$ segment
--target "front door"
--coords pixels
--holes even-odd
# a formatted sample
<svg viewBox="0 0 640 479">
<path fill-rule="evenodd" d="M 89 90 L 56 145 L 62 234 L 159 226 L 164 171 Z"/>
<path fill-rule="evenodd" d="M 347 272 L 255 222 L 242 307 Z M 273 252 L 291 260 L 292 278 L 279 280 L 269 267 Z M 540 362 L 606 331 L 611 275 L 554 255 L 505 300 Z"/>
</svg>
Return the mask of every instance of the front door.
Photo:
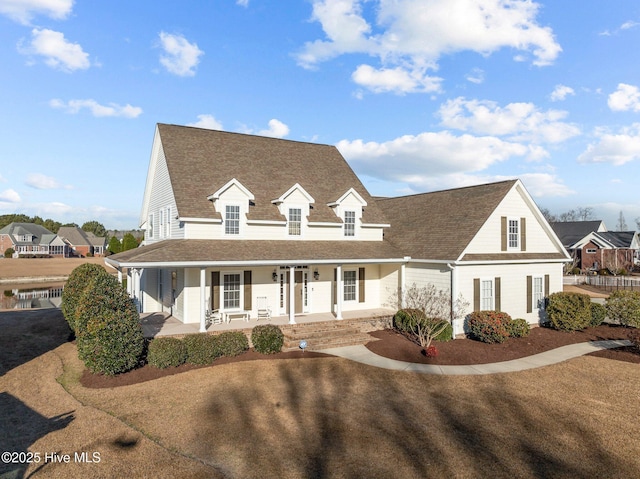
<svg viewBox="0 0 640 479">
<path fill-rule="evenodd" d="M 295 271 L 294 276 L 295 283 L 294 286 L 294 314 L 301 314 L 304 310 L 306 291 L 306 281 L 303 281 L 303 271 Z M 281 296 L 287 296 L 282 293 L 288 292 L 288 287 L 281 283 Z M 288 285 L 290 280 L 290 274 L 287 270 L 286 277 L 286 285 Z M 286 314 L 289 314 L 289 301 L 286 301 Z"/>
</svg>

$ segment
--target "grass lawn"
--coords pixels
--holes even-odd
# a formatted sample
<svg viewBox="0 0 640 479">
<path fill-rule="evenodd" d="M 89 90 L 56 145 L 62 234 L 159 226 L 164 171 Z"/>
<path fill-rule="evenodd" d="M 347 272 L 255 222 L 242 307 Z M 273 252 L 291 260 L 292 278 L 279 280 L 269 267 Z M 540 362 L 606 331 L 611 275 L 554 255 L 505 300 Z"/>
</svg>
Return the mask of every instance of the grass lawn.
<svg viewBox="0 0 640 479">
<path fill-rule="evenodd" d="M 252 478 L 397 477 L 408 478 L 441 477 L 567 477 L 634 477 L 640 469 L 640 440 L 636 424 L 640 409 L 640 372 L 639 365 L 595 357 L 582 357 L 557 365 L 524 372 L 484 376 L 443 377 L 381 370 L 335 358 L 242 362 L 204 368 L 135 385 L 106 389 L 86 389 L 77 382 L 84 366 L 77 359 L 76 345 L 62 341 L 19 362 L 14 356 L 0 381 L 0 429 L 11 433 L 0 441 L 3 450 L 56 451 L 72 454 L 77 451 L 101 452 L 99 464 L 31 464 L 24 473 L 44 477 L 223 477 Z"/>
</svg>

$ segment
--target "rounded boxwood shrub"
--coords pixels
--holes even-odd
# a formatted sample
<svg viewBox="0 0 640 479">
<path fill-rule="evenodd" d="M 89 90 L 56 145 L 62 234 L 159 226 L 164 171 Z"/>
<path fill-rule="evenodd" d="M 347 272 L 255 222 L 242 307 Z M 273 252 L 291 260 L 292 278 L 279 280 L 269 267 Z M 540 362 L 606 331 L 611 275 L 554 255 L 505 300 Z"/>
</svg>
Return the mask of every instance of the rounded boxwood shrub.
<svg viewBox="0 0 640 479">
<path fill-rule="evenodd" d="M 528 323 L 525 319 L 520 318 L 514 319 L 509 323 L 507 328 L 509 332 L 510 337 L 519 338 L 528 336 L 530 332 L 530 327 Z"/>
<path fill-rule="evenodd" d="M 12 257 L 15 252 L 16 251 L 12 248 L 10 247 L 6 249 L 4 253 L 4 257 L 8 259 L 8 258 L 12 258 Z"/>
<path fill-rule="evenodd" d="M 222 356 L 222 352 L 219 345 L 218 337 L 213 335 L 198 333 L 185 336 L 183 340 L 187 353 L 187 362 L 196 365 L 206 365 L 211 364 L 218 358 Z"/>
<path fill-rule="evenodd" d="M 89 283 L 80 300 L 75 315 L 76 334 L 79 357 L 92 372 L 113 375 L 130 370 L 138 364 L 144 352 L 145 344 L 137 310 L 133 302 L 114 277 L 104 274 L 96 277 Z"/>
<path fill-rule="evenodd" d="M 406 308 L 398 311 L 394 316 L 394 327 L 399 330 L 405 332 L 413 332 L 418 321 L 425 319 L 425 315 L 423 311 L 416 309 Z"/>
<path fill-rule="evenodd" d="M 263 354 L 273 354 L 281 351 L 284 343 L 284 335 L 278 326 L 274 325 L 259 325 L 252 328 L 251 341 L 256 351 Z"/>
<path fill-rule="evenodd" d="M 147 361 L 149 365 L 161 369 L 180 366 L 186 362 L 187 356 L 187 349 L 182 340 L 172 337 L 159 337 L 154 339 L 149 343 L 147 355 Z"/>
<path fill-rule="evenodd" d="M 245 334 L 240 331 L 227 331 L 218 335 L 218 345 L 223 356 L 231 357 L 239 355 L 245 352 L 249 349 L 249 343 Z"/>
<path fill-rule="evenodd" d="M 583 330 L 591 324 L 591 299 L 588 294 L 574 293 L 557 292 L 550 295 L 547 310 L 547 316 L 553 327 L 558 330 L 569 331 Z"/>
<path fill-rule="evenodd" d="M 640 292 L 623 290 L 619 290 L 610 294 L 606 301 L 606 308 L 609 318 L 613 321 L 622 325 L 640 328 Z"/>
<path fill-rule="evenodd" d="M 96 264 L 86 263 L 74 268 L 65 284 L 61 298 L 61 310 L 71 329 L 76 333 L 76 327 L 75 322 L 76 312 L 83 294 L 85 290 L 96 276 L 109 275 L 102 266 Z"/>
<path fill-rule="evenodd" d="M 601 304 L 592 302 L 590 306 L 591 312 L 591 320 L 589 326 L 596 327 L 600 325 L 604 322 L 607 312 L 606 307 Z"/>
<path fill-rule="evenodd" d="M 436 341 L 442 342 L 446 342 L 452 340 L 453 338 L 453 329 L 452 324 L 448 323 L 444 330 L 439 334 L 433 338 Z"/>
<path fill-rule="evenodd" d="M 496 343 L 501 343 L 509 338 L 509 326 L 511 322 L 511 318 L 507 313 L 491 311 L 476 311 L 470 314 L 468 321 L 469 330 L 473 338 L 489 344 Z"/>
</svg>

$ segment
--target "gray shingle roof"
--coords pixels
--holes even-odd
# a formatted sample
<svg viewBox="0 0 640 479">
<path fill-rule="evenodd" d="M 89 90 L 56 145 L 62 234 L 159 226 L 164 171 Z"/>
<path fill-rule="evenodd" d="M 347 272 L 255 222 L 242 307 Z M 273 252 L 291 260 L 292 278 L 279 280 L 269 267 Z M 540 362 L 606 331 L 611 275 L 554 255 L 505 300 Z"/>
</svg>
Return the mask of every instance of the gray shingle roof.
<svg viewBox="0 0 640 479">
<path fill-rule="evenodd" d="M 416 259 L 449 260 L 456 260 L 471 241 L 494 210 L 513 186 L 517 180 L 510 180 L 496 183 L 393 198 L 380 199 L 376 201 L 387 217 L 392 219 L 390 231 L 385 232 L 385 237 L 404 254 Z"/>
<path fill-rule="evenodd" d="M 598 231 L 602 224 L 602 220 L 597 220 L 593 221 L 579 221 L 557 222 L 551 222 L 550 225 L 564 246 L 569 247 L 589 234 L 589 233 Z"/>
<path fill-rule="evenodd" d="M 618 231 L 614 232 L 599 232 L 596 234 L 603 238 L 612 244 L 617 248 L 631 248 L 634 237 L 636 233 L 635 231 Z"/>
<path fill-rule="evenodd" d="M 340 222 L 331 208 L 327 206 L 353 187 L 368 203 L 363 218 L 364 223 L 387 223 L 385 217 L 353 171 L 334 146 L 316 144 L 174 125 L 158 124 L 158 129 L 175 197 L 178 213 L 181 217 L 220 218 L 208 197 L 234 178 L 255 195 L 255 204 L 250 207 L 248 218 L 263 220 L 284 220 L 277 207 L 270 202 L 279 197 L 298 182 L 315 200 L 308 220 L 323 222 Z"/>
<path fill-rule="evenodd" d="M 13 222 L 1 229 L 0 230 L 0 234 L 6 234 L 11 236 L 12 242 L 16 245 L 40 245 L 44 236 L 44 244 L 48 244 L 57 236 L 43 226 L 31 223 L 23 223 Z M 27 234 L 31 235 L 34 237 L 32 241 L 27 241 L 27 242 L 19 240 L 18 237 Z"/>
</svg>

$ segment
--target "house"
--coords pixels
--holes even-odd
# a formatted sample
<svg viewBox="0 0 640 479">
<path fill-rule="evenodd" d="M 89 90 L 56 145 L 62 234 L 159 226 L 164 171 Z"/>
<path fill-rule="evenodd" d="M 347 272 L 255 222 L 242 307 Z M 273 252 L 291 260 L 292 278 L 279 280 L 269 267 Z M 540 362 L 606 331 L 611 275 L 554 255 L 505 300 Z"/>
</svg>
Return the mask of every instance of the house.
<svg viewBox="0 0 640 479">
<path fill-rule="evenodd" d="M 464 296 L 477 308 L 500 309 L 535 323 L 542 297 L 562 288 L 562 263 L 570 258 L 519 180 L 393 199 L 373 199 L 335 147 L 330 146 L 172 125 L 158 124 L 155 133 L 139 225 L 146 231 L 142 247 L 105 258 L 107 264 L 128 275 L 127 287 L 141 312 L 166 312 L 186 323 L 199 323 L 201 332 L 206 330 L 207 311 L 218 310 L 227 315 L 255 315 L 266 303 L 274 315 L 288 316 L 290 324 L 303 320 L 306 313 L 331 313 L 338 321 L 346 311 L 363 311 L 390 306 L 390 298 L 408 285 L 433 283 L 453 297 Z M 463 333 L 463 324 L 455 324 L 456 333 Z"/>
<path fill-rule="evenodd" d="M 573 258 L 572 268 L 578 268 L 582 271 L 597 271 L 603 269 L 607 269 L 615 273 L 622 270 L 631 271 L 640 261 L 640 243 L 637 232 L 632 231 L 620 232 L 613 232 L 607 231 L 606 227 L 602 221 L 580 221 L 576 222 L 555 222 L 550 224 Z"/>
<path fill-rule="evenodd" d="M 97 236 L 91 232 L 87 232 L 76 226 L 64 226 L 59 228 L 58 234 L 65 242 L 69 247 L 73 255 L 82 257 L 91 256 L 103 256 L 106 248 L 106 238 Z"/>
<path fill-rule="evenodd" d="M 14 222 L 0 229 L 0 254 L 4 255 L 5 251 L 10 248 L 14 250 L 14 257 L 27 256 L 49 256 L 64 257 L 68 255 L 68 247 L 60 237 L 42 226 L 31 223 L 22 223 Z"/>
</svg>

